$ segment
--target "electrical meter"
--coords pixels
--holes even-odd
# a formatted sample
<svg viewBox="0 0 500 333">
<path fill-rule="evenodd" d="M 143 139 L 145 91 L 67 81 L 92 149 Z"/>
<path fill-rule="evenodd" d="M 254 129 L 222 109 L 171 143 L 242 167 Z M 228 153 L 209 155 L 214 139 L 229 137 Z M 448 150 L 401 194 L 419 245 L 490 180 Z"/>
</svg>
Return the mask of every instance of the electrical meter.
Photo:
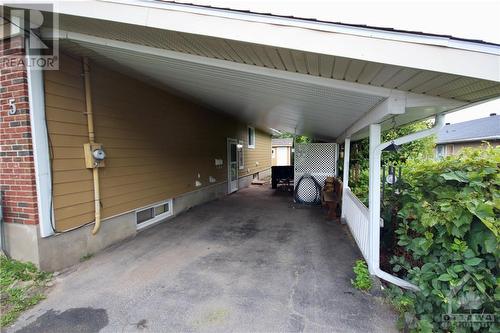
<svg viewBox="0 0 500 333">
<path fill-rule="evenodd" d="M 84 152 L 86 168 L 93 168 L 104 167 L 105 163 L 104 161 L 106 157 L 106 153 L 103 149 L 102 144 L 96 143 L 92 144 L 88 143 L 84 145 Z"/>
<path fill-rule="evenodd" d="M 105 159 L 106 155 L 103 149 L 95 149 L 92 154 L 95 160 L 99 161 L 103 161 Z"/>
</svg>

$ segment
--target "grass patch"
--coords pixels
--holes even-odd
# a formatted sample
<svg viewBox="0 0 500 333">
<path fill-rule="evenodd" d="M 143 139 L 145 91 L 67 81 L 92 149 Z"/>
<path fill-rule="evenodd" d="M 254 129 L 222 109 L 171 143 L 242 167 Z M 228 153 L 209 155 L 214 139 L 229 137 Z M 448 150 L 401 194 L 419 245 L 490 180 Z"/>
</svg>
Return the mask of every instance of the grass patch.
<svg viewBox="0 0 500 333">
<path fill-rule="evenodd" d="M 9 325 L 15 321 L 22 311 L 36 304 L 46 297 L 43 293 L 46 283 L 51 279 L 52 274 L 38 270 L 32 263 L 25 263 L 10 259 L 1 254 L 0 259 L 0 327 L 4 327 Z"/>
<path fill-rule="evenodd" d="M 81 257 L 79 261 L 82 262 L 86 261 L 92 258 L 93 256 L 93 254 L 91 253 L 87 253 L 87 254 Z"/>
<path fill-rule="evenodd" d="M 354 280 L 351 280 L 352 285 L 356 288 L 360 290 L 367 291 L 371 289 L 372 285 L 372 281 L 367 265 L 364 260 L 357 260 L 353 269 L 353 270 L 355 274 L 356 275 Z"/>
</svg>

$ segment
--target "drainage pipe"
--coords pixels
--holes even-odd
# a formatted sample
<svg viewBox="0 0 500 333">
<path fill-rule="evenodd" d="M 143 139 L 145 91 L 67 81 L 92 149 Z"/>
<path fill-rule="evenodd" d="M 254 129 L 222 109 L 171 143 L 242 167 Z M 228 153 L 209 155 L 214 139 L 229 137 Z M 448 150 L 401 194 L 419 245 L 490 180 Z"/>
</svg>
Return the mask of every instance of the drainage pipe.
<svg viewBox="0 0 500 333">
<path fill-rule="evenodd" d="M 5 256 L 9 257 L 9 256 L 6 249 L 5 237 L 4 236 L 5 232 L 4 228 L 3 209 L 3 205 L 2 192 L 0 189 L 0 246 L 1 254 L 5 255 Z"/>
<path fill-rule="evenodd" d="M 389 142 L 386 142 L 370 147 L 370 200 L 369 204 L 370 218 L 369 227 L 370 243 L 369 266 L 371 274 L 375 275 L 382 279 L 404 288 L 419 291 L 418 287 L 406 281 L 381 270 L 380 267 L 380 208 L 381 182 L 380 175 L 382 150 L 393 143 L 397 145 L 401 145 L 427 137 L 435 134 L 444 126 L 444 115 L 436 115 L 434 124 L 432 128 L 407 135 Z M 375 132 L 370 134 L 370 140 L 374 139 L 374 141 L 380 140 L 380 125 L 371 125 L 370 130 Z"/>
<path fill-rule="evenodd" d="M 83 61 L 84 79 L 85 91 L 86 113 L 87 118 L 88 130 L 89 142 L 91 146 L 96 143 L 95 142 L 94 121 L 93 117 L 92 98 L 90 76 L 90 67 L 88 58 L 84 56 Z M 99 185 L 99 169 L 96 165 L 92 169 L 93 179 L 94 195 L 95 217 L 95 224 L 91 234 L 95 235 L 99 231 L 101 222 L 100 190 Z"/>
</svg>

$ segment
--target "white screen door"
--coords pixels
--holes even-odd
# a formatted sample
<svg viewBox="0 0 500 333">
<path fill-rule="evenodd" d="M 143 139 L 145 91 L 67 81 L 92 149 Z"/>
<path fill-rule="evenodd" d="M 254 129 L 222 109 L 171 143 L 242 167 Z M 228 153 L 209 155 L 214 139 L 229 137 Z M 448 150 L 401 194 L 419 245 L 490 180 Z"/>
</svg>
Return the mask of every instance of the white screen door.
<svg viewBox="0 0 500 333">
<path fill-rule="evenodd" d="M 288 161 L 288 148 L 286 147 L 277 147 L 277 152 L 276 150 L 277 156 L 277 166 L 285 166 L 289 164 Z"/>
<path fill-rule="evenodd" d="M 228 137 L 227 144 L 227 149 L 228 157 L 227 155 L 228 165 L 228 193 L 232 193 L 238 190 L 238 174 L 237 141 L 234 139 L 229 139 Z"/>
</svg>

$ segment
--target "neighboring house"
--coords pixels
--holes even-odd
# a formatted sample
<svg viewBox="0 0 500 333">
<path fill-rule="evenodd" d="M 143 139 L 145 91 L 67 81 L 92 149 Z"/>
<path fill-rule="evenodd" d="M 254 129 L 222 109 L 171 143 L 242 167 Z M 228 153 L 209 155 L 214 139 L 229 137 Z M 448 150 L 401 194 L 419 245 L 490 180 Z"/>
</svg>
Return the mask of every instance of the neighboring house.
<svg viewBox="0 0 500 333">
<path fill-rule="evenodd" d="M 292 165 L 292 156 L 293 142 L 293 138 L 283 138 L 279 139 L 274 137 L 272 140 L 272 166 L 285 166 Z"/>
<path fill-rule="evenodd" d="M 488 117 L 452 124 L 447 123 L 438 133 L 437 137 L 436 152 L 436 158 L 442 158 L 444 157 L 458 154 L 464 147 L 477 148 L 483 146 L 485 141 L 494 146 L 500 145 L 500 115 L 492 114 Z"/>
<path fill-rule="evenodd" d="M 57 1 L 56 15 L 21 10 L 29 5 L 15 2 L 16 10 L 1 24 L 10 26 L 0 34 L 0 133 L 2 138 L 0 148 L 2 204 L 6 249 L 14 258 L 33 262 L 44 269 L 53 270 L 74 264 L 83 256 L 135 235 L 145 226 L 164 221 L 190 207 L 226 195 L 249 183 L 255 177 L 266 177 L 271 167 L 271 135 L 273 129 L 310 136 L 321 141 L 344 145 L 343 216 L 372 273 L 401 287 L 409 284 L 380 270 L 380 154 L 390 143 L 382 143 L 381 131 L 395 122 L 398 126 L 432 117 L 441 125 L 443 114 L 500 97 L 500 45 L 455 37 L 296 18 L 164 1 Z M 349 142 L 370 136 L 370 207 L 364 207 L 349 189 Z M 59 70 L 36 70 L 51 48 L 36 49 L 52 45 L 59 45 L 55 60 L 59 62 Z M 437 133 L 436 128 L 394 140 L 400 144 Z M 325 160 L 320 156 L 309 160 L 311 169 Z M 27 41 L 38 36 L 47 43 Z M 234 211 L 234 219 L 240 219 L 239 211 Z"/>
</svg>

